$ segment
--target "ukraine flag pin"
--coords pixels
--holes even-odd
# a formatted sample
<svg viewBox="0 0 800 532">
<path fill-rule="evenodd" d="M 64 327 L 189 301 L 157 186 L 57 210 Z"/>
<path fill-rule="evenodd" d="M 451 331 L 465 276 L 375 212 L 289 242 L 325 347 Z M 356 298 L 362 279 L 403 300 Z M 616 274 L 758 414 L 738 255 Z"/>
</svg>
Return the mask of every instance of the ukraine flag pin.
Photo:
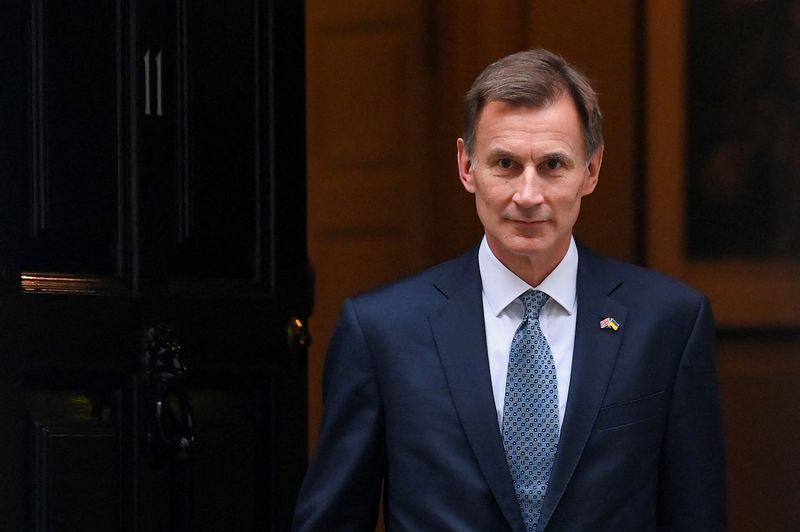
<svg viewBox="0 0 800 532">
<path fill-rule="evenodd" d="M 613 317 L 607 317 L 600 321 L 600 329 L 610 329 L 614 331 L 618 330 L 620 325 Z"/>
</svg>

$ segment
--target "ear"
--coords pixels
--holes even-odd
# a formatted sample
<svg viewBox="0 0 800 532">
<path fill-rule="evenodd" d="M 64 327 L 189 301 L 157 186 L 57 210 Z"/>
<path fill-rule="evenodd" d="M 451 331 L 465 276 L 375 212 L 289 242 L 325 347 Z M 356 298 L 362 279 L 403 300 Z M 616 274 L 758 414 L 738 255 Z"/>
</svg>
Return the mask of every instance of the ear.
<svg viewBox="0 0 800 532">
<path fill-rule="evenodd" d="M 588 163 L 586 170 L 585 178 L 581 194 L 583 196 L 591 194 L 597 186 L 600 170 L 602 163 L 604 151 L 604 147 L 600 146 L 591 157 Z"/>
<path fill-rule="evenodd" d="M 457 138 L 457 153 L 459 176 L 463 186 L 469 193 L 475 193 L 475 187 L 472 170 L 472 165 L 462 138 Z"/>
</svg>

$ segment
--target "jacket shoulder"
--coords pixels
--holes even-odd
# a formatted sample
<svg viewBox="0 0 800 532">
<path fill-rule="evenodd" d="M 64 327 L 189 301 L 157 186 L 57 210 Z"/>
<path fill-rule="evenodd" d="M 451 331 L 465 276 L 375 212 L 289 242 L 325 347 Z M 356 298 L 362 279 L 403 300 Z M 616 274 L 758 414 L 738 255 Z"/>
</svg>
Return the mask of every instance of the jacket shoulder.
<svg viewBox="0 0 800 532">
<path fill-rule="evenodd" d="M 660 301 L 671 301 L 695 304 L 706 301 L 706 297 L 700 292 L 682 281 L 658 271 L 616 259 L 600 255 L 581 245 L 579 253 L 579 260 L 584 262 L 583 267 L 589 270 L 594 277 L 602 279 L 609 285 L 611 297 L 628 299 L 633 298 L 651 302 Z"/>
<path fill-rule="evenodd" d="M 459 257 L 437 264 L 419 272 L 406 276 L 355 295 L 351 299 L 361 302 L 388 297 L 400 297 L 412 292 L 418 296 L 422 295 L 419 291 L 432 290 L 438 293 L 440 297 L 447 297 L 448 287 L 473 280 L 474 275 L 479 277 L 477 257 L 477 248 Z"/>
<path fill-rule="evenodd" d="M 405 310 L 417 313 L 427 311 L 442 304 L 456 291 L 470 287 L 481 287 L 476 248 L 459 257 L 438 264 L 416 273 L 352 296 L 348 300 L 359 313 L 380 313 L 389 307 L 396 316 Z"/>
</svg>

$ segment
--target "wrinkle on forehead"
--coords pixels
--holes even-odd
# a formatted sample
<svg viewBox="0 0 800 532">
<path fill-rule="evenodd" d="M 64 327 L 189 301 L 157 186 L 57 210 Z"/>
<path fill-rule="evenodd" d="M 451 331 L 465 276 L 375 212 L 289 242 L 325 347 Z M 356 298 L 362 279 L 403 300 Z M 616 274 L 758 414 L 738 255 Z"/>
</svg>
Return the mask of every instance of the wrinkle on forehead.
<svg viewBox="0 0 800 532">
<path fill-rule="evenodd" d="M 567 98 L 561 98 L 552 105 L 542 108 L 513 105 L 499 101 L 490 102 L 484 109 L 476 131 L 476 152 L 489 154 L 505 152 L 514 157 L 540 161 L 550 153 L 565 156 L 574 161 L 583 158 L 583 142 L 579 116 L 573 102 Z"/>
</svg>

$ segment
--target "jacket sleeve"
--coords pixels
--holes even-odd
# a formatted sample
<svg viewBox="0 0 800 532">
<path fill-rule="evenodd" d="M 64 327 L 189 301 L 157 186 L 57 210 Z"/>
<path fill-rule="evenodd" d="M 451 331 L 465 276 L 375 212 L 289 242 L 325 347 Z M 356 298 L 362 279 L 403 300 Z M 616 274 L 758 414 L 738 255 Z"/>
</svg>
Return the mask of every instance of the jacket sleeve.
<svg viewBox="0 0 800 532">
<path fill-rule="evenodd" d="M 685 345 L 674 385 L 663 448 L 659 486 L 658 511 L 659 530 L 701 531 L 720 531 L 726 529 L 725 476 L 724 448 L 715 367 L 714 325 L 708 300 L 702 298 L 692 331 Z"/>
<path fill-rule="evenodd" d="M 323 413 L 317 450 L 301 488 L 296 506 L 293 531 L 371 531 L 375 529 L 385 467 L 385 443 L 381 402 L 371 354 L 352 301 L 346 300 L 343 306 L 337 326 L 328 348 L 323 377 Z"/>
</svg>

